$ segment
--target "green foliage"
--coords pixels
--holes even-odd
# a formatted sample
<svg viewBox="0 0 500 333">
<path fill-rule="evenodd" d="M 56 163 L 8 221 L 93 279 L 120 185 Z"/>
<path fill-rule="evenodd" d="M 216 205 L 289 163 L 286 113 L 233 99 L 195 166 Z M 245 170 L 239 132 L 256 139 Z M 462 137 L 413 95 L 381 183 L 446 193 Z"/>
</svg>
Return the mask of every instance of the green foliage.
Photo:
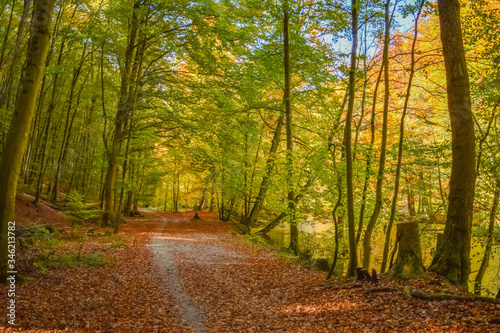
<svg viewBox="0 0 500 333">
<path fill-rule="evenodd" d="M 33 246 L 38 246 L 43 243 L 45 247 L 51 248 L 57 248 L 60 244 L 60 243 L 57 237 L 59 231 L 42 225 L 34 224 L 27 224 L 20 228 L 20 236 L 16 239 L 21 249 L 27 249 Z"/>
<path fill-rule="evenodd" d="M 79 254 L 81 255 L 73 254 L 49 255 L 34 260 L 33 265 L 41 270 L 42 272 L 47 273 L 51 269 L 65 267 L 70 268 L 74 268 L 82 266 L 89 266 L 93 267 L 104 266 L 110 262 L 109 258 L 101 254 L 95 253 L 89 254 Z"/>
<path fill-rule="evenodd" d="M 94 209 L 91 204 L 85 202 L 85 197 L 81 194 L 75 191 L 73 191 L 67 196 L 67 200 L 66 205 L 69 214 L 77 218 L 77 219 L 86 220 L 97 216 L 101 213 Z"/>
</svg>

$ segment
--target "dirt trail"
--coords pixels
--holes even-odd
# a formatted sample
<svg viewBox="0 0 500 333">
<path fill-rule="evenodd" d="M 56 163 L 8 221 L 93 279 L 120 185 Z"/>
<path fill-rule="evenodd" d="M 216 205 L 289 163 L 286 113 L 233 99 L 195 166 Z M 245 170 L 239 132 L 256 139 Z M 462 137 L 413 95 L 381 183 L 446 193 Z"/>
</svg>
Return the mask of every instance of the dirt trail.
<svg viewBox="0 0 500 333">
<path fill-rule="evenodd" d="M 167 227 L 170 226 L 174 228 L 178 225 L 181 229 L 185 218 L 178 219 L 162 217 L 161 221 L 163 224 L 164 233 L 158 234 L 152 237 L 150 245 L 153 251 L 155 263 L 160 268 L 161 276 L 170 292 L 178 302 L 180 306 L 179 319 L 185 323 L 193 327 L 196 333 L 203 333 L 208 332 L 205 315 L 198 305 L 191 298 L 184 287 L 182 281 L 178 268 L 178 259 L 183 258 L 194 264 L 203 266 L 226 265 L 246 257 L 224 247 L 203 243 L 207 241 L 220 241 L 216 235 L 208 235 L 204 233 L 200 233 L 178 234 L 174 236 L 168 234 Z M 203 270 L 199 272 L 202 279 Z"/>
<path fill-rule="evenodd" d="M 180 305 L 180 319 L 190 326 L 194 327 L 196 333 L 203 333 L 207 332 L 204 313 L 199 308 L 196 304 L 194 304 L 182 285 L 175 260 L 176 256 L 187 251 L 190 251 L 189 246 L 184 246 L 182 242 L 176 241 L 160 236 L 153 236 L 150 246 L 154 252 L 155 263 L 160 269 L 162 279 L 164 280 L 168 289 Z"/>
</svg>

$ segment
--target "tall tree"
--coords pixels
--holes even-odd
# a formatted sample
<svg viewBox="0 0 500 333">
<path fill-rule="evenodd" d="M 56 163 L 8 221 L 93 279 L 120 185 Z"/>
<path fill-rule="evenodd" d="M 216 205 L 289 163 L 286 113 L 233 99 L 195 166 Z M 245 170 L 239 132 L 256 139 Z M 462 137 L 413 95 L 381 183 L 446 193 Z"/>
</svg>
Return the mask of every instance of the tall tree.
<svg viewBox="0 0 500 333">
<path fill-rule="evenodd" d="M 295 208 L 295 199 L 293 179 L 293 144 L 292 121 L 290 75 L 290 57 L 289 34 L 289 13 L 290 9 L 288 5 L 288 1 L 284 1 L 283 6 L 283 32 L 284 54 L 284 73 L 285 77 L 284 98 L 286 121 L 286 155 L 287 159 L 286 164 L 287 172 L 288 208 L 288 212 L 290 224 L 290 241 L 289 248 L 296 254 L 298 254 L 298 232 Z"/>
<path fill-rule="evenodd" d="M 403 146 L 405 127 L 405 118 L 407 114 L 408 107 L 413 79 L 415 71 L 415 52 L 418 35 L 418 23 L 423 6 L 426 1 L 421 1 L 415 18 L 414 31 L 414 36 L 411 49 L 411 55 L 409 79 L 407 87 L 403 109 L 400 122 L 399 132 L 398 153 L 393 196 L 391 206 L 390 216 L 385 239 L 382 262 L 381 269 L 381 273 L 385 272 L 389 250 L 389 244 L 391 237 L 391 232 L 395 217 L 399 190 L 401 169 L 402 164 Z"/>
<path fill-rule="evenodd" d="M 0 218 L 1 236 L 0 241 L 0 280 L 4 282 L 7 276 L 8 223 L 14 220 L 14 213 L 17 184 L 23 156 L 26 147 L 37 96 L 39 91 L 42 73 L 48 49 L 52 16 L 55 0 L 36 0 L 34 5 L 29 42 L 24 66 L 17 94 L 14 112 L 11 121 L 0 165 Z"/>
<path fill-rule="evenodd" d="M 117 111 L 114 123 L 114 132 L 111 144 L 108 148 L 108 167 L 106 175 L 106 179 L 104 189 L 104 202 L 102 223 L 105 227 L 114 221 L 114 216 L 115 186 L 121 146 L 126 134 L 126 125 L 131 112 L 132 102 L 129 98 L 129 92 L 135 60 L 137 44 L 136 41 L 139 28 L 139 11 L 142 1 L 134 1 L 127 44 L 125 52 L 125 57 L 121 75 L 121 84 Z"/>
<path fill-rule="evenodd" d="M 373 211 L 366 229 L 365 236 L 363 240 L 363 267 L 367 269 L 369 268 L 371 253 L 371 239 L 372 233 L 378 219 L 382 206 L 382 191 L 385 168 L 387 136 L 389 99 L 390 95 L 389 86 L 389 66 L 388 58 L 390 38 L 390 25 L 391 25 L 389 12 L 390 4 L 390 0 L 387 0 L 385 4 L 385 33 L 383 55 L 384 80 L 385 90 L 384 94 L 383 117 L 381 143 L 381 150 L 379 160 L 379 168 L 377 177 L 375 205 Z"/>
<path fill-rule="evenodd" d="M 268 190 L 275 162 L 277 149 L 278 149 L 283 124 L 284 116 L 280 115 L 277 121 L 276 126 L 271 144 L 269 156 L 266 162 L 265 170 L 259 190 L 258 194 L 255 200 L 251 210 L 248 216 L 242 222 L 247 228 L 251 228 L 251 227 L 257 219 L 260 212 L 263 206 L 264 201 Z"/>
<path fill-rule="evenodd" d="M 21 18 L 19 22 L 16 41 L 12 57 L 11 58 L 11 63 L 5 76 L 4 81 L 0 87 L 0 108 L 4 105 L 7 99 L 8 93 L 10 92 L 14 77 L 14 70 L 17 64 L 21 51 L 21 46 L 23 39 L 24 29 L 32 1 L 33 0 L 24 0 L 24 4 L 23 13 Z M 12 17 L 12 11 L 11 13 L 11 19 Z M 13 11 L 14 6 L 12 6 Z M 8 37 L 8 34 L 5 35 Z M 1 60 L 0 64 L 2 64 Z"/>
<path fill-rule="evenodd" d="M 474 282 L 474 295 L 481 295 L 481 289 L 482 281 L 485 275 L 493 248 L 494 229 L 499 201 L 500 193 L 500 179 L 496 178 L 495 181 L 495 188 L 493 201 L 492 206 L 490 212 L 488 228 L 487 240 L 482 261 Z"/>
<path fill-rule="evenodd" d="M 358 264 L 355 231 L 354 198 L 353 187 L 352 142 L 352 122 L 354 105 L 355 89 L 356 60 L 358 37 L 358 20 L 359 0 L 352 0 L 351 8 L 352 22 L 352 40 L 351 59 L 349 75 L 349 97 L 344 134 L 345 150 L 347 194 L 348 229 L 349 239 L 349 254 L 350 258 L 347 276 L 354 276 Z"/>
<path fill-rule="evenodd" d="M 438 0 L 439 19 L 446 74 L 448 102 L 448 109 L 450 117 L 452 140 L 452 160 L 447 218 L 443 238 L 430 266 L 431 270 L 446 277 L 451 282 L 460 285 L 466 289 L 470 272 L 470 256 L 471 234 L 475 185 L 475 139 L 473 118 L 471 104 L 469 77 L 464 51 L 461 27 L 460 10 L 461 5 L 459 0 Z"/>
</svg>

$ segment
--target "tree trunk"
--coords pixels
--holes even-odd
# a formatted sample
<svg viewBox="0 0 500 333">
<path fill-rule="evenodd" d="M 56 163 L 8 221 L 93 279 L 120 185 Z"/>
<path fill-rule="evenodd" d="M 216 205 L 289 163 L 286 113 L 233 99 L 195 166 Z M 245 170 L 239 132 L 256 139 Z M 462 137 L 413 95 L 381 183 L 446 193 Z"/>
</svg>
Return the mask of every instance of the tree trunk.
<svg viewBox="0 0 500 333">
<path fill-rule="evenodd" d="M 371 171 L 371 165 L 373 152 L 373 148 L 375 139 L 375 113 L 377 98 L 378 90 L 381 79 L 382 74 L 384 67 L 383 63 L 377 77 L 375 84 L 373 96 L 372 108 L 370 124 L 370 141 L 369 148 L 365 156 L 366 160 L 366 164 L 364 181 L 363 186 L 361 203 L 359 215 L 358 228 L 356 234 L 356 246 L 358 245 L 361 235 L 363 227 L 364 221 L 364 215 L 366 204 L 366 200 Z M 366 78 L 363 87 L 363 93 L 362 108 L 364 109 L 365 92 L 367 82 Z M 367 42 L 366 39 L 366 29 L 365 32 L 365 46 Z M 364 61 L 366 68 L 366 58 Z M 360 132 L 357 128 L 356 133 Z M 366 45 L 365 47 L 365 55 L 366 53 Z M 366 75 L 366 69 L 365 71 L 365 77 Z"/>
<path fill-rule="evenodd" d="M 379 161 L 379 168 L 377 177 L 375 205 L 373 211 L 366 229 L 363 241 L 363 267 L 368 270 L 369 269 L 371 254 L 371 237 L 382 207 L 382 190 L 385 167 L 387 135 L 388 119 L 389 95 L 390 94 L 389 87 L 388 53 L 390 40 L 390 16 L 389 14 L 390 0 L 387 0 L 385 6 L 385 33 L 383 57 L 384 77 L 385 90 L 384 97 L 383 118 L 381 144 L 381 149 Z"/>
<path fill-rule="evenodd" d="M 12 0 L 12 5 L 11 3 L 10 10 L 9 21 L 4 31 L 4 37 L 2 43 L 2 47 L 0 53 L 0 68 L 4 68 L 6 58 L 5 55 L 7 48 L 7 44 L 9 40 L 10 30 L 11 32 L 11 27 L 13 23 L 14 12 L 16 3 L 19 0 Z M 2 11 L 3 13 L 3 11 L 7 5 L 8 4 L 4 4 L 4 7 Z"/>
<path fill-rule="evenodd" d="M 293 144 L 292 121 L 290 75 L 290 60 L 289 37 L 289 11 L 288 4 L 285 0 L 283 9 L 284 19 L 283 30 L 284 36 L 284 71 L 285 77 L 284 98 L 286 121 L 286 157 L 288 200 L 288 215 L 290 223 L 290 240 L 289 249 L 291 250 L 297 255 L 299 250 L 298 245 L 298 233 L 297 222 L 295 212 L 295 197 L 293 185 L 293 176 L 294 172 L 293 167 Z"/>
<path fill-rule="evenodd" d="M 415 69 L 415 50 L 418 37 L 418 21 L 425 1 L 421 1 L 419 9 L 415 19 L 414 32 L 414 37 L 411 52 L 411 58 L 409 79 L 402 113 L 400 123 L 397 165 L 396 170 L 394 191 L 392 200 L 390 216 L 385 239 L 381 268 L 380 272 L 384 273 L 386 269 L 387 258 L 388 256 L 391 236 L 391 232 L 395 217 L 399 190 L 402 159 L 405 125 L 405 121 L 409 100 Z"/>
<path fill-rule="evenodd" d="M 18 61 L 21 51 L 22 36 L 23 38 L 24 28 L 29 11 L 32 0 L 24 0 L 24 7 L 22 16 L 19 22 L 16 41 L 10 65 L 6 75 L 5 80 L 0 88 L 0 108 L 2 108 L 6 101 L 12 86 L 14 75 L 14 71 Z M 8 33 L 6 33 L 6 37 L 8 37 Z M 2 62 L 0 59 L 0 65 Z M 12 12 L 11 17 L 12 19 Z M 3 53 L 2 56 L 3 59 Z"/>
<path fill-rule="evenodd" d="M 71 129 L 76 111 L 73 113 L 73 117 L 71 119 L 71 110 L 73 106 L 74 92 L 76 85 L 80 75 L 81 71 L 85 58 L 87 43 L 85 43 L 82 53 L 80 62 L 77 68 L 74 69 L 68 100 L 68 105 L 65 125 L 65 129 L 63 135 L 61 146 L 58 159 L 57 167 L 54 179 L 54 184 L 52 196 L 52 201 L 57 203 L 59 189 L 60 179 L 61 174 L 62 170 L 62 166 L 67 150 Z"/>
<path fill-rule="evenodd" d="M 280 115 L 278 119 L 271 144 L 270 153 L 266 163 L 265 173 L 264 174 L 259 191 L 249 215 L 243 222 L 244 225 L 249 229 L 250 229 L 257 219 L 262 208 L 263 203 L 265 199 L 271 178 L 272 171 L 274 167 L 274 163 L 276 156 L 276 152 L 278 148 L 283 124 L 284 120 L 284 116 Z"/>
<path fill-rule="evenodd" d="M 211 190 L 210 197 L 209 212 L 214 212 L 215 210 L 215 198 L 216 194 L 214 186 L 214 179 L 212 179 Z"/>
<path fill-rule="evenodd" d="M 489 265 L 490 255 L 491 255 L 494 235 L 493 236 L 494 230 L 497 210 L 499 201 L 500 191 L 500 179 L 496 179 L 495 190 L 493 202 L 489 218 L 489 224 L 487 240 L 486 246 L 484 252 L 484 256 L 482 260 L 481 265 L 477 274 L 475 278 L 474 293 L 476 295 L 481 295 L 481 287 L 483 278 L 485 274 L 486 270 Z"/>
<path fill-rule="evenodd" d="M 353 40 L 351 54 L 351 61 L 349 75 L 349 97 L 344 136 L 345 145 L 347 196 L 348 228 L 349 238 L 349 254 L 350 258 L 347 276 L 355 276 L 355 270 L 358 265 L 355 232 L 354 198 L 353 189 L 353 176 L 352 153 L 352 143 L 351 145 L 352 135 L 352 122 L 354 105 L 355 89 L 356 56 L 357 52 L 358 34 L 358 12 L 359 0 L 352 0 L 351 12 L 352 16 L 352 34 Z"/>
<path fill-rule="evenodd" d="M 451 123 L 452 141 L 452 161 L 447 219 L 442 243 L 433 259 L 430 269 L 438 274 L 443 275 L 451 282 L 460 285 L 466 290 L 470 269 L 470 257 L 471 235 L 475 186 L 475 139 L 473 119 L 471 108 L 470 90 L 469 79 L 462 38 L 460 16 L 460 2 L 456 0 L 438 0 L 438 4 L 441 34 L 447 79 L 448 105 Z"/>
<path fill-rule="evenodd" d="M 343 218 L 344 212 L 341 212 L 337 217 L 337 211 L 344 206 L 343 197 L 342 195 L 343 191 L 342 185 L 343 181 L 341 172 L 338 172 L 338 169 L 335 157 L 335 149 L 332 154 L 332 162 L 334 170 L 337 174 L 337 200 L 332 211 L 332 215 L 334 222 L 335 234 L 334 236 L 335 240 L 335 244 L 333 260 L 332 264 L 326 278 L 327 280 L 330 279 L 337 265 L 338 254 L 340 246 L 340 240 L 343 239 L 343 233 L 344 223 Z M 341 160 L 345 160 L 345 140 L 342 145 L 341 152 Z"/>
<path fill-rule="evenodd" d="M 32 22 L 26 57 L 16 100 L 15 109 L 8 132 L 5 147 L 0 165 L 0 217 L 1 234 L 0 243 L 0 281 L 5 281 L 8 271 L 16 268 L 7 266 L 8 232 L 8 223 L 14 220 L 14 212 L 18 178 L 21 166 L 23 155 L 25 151 L 36 100 L 39 90 L 43 67 L 47 54 L 50 34 L 49 32 L 55 0 L 48 0 L 44 1 L 35 1 L 33 16 L 35 18 Z"/>
<path fill-rule="evenodd" d="M 398 279 L 428 278 L 425 272 L 425 269 L 422 263 L 422 259 L 420 242 L 418 224 L 417 222 L 397 223 L 398 241 L 399 245 L 397 258 L 394 264 L 386 274 L 391 277 Z"/>
<path fill-rule="evenodd" d="M 278 226 L 282 219 L 286 217 L 287 215 L 287 210 L 285 210 L 277 217 L 266 226 L 255 233 L 260 234 L 265 234 L 267 233 L 277 226 Z M 305 191 L 311 186 L 314 181 L 314 178 L 310 177 L 308 181 L 301 189 L 299 194 L 295 197 L 294 202 L 296 206 L 300 200 L 303 196 Z"/>
<path fill-rule="evenodd" d="M 119 156 L 122 142 L 124 138 L 124 128 L 130 113 L 131 107 L 128 95 L 132 69 L 134 63 L 136 44 L 136 37 L 138 29 L 138 13 L 141 3 L 140 1 L 135 1 L 133 7 L 130 32 L 128 39 L 127 48 L 125 52 L 125 62 L 122 74 L 120 92 L 117 112 L 114 123 L 114 133 L 111 145 L 108 148 L 108 167 L 106 177 L 104 193 L 104 211 L 102 217 L 102 226 L 109 226 L 114 220 L 114 215 L 115 187 Z"/>
</svg>

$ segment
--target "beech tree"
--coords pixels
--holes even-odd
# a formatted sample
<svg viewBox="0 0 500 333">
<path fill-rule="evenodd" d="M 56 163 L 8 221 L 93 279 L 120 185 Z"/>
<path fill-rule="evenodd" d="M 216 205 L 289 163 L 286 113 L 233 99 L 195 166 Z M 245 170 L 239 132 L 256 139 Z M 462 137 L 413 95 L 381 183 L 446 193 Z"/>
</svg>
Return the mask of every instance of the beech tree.
<svg viewBox="0 0 500 333">
<path fill-rule="evenodd" d="M 349 94 L 348 105 L 344 135 L 346 167 L 347 197 L 348 226 L 349 242 L 349 266 L 347 274 L 349 276 L 354 276 L 358 264 L 357 261 L 357 251 L 355 235 L 354 195 L 353 186 L 352 143 L 352 128 L 351 130 L 354 105 L 355 89 L 355 74 L 357 66 L 356 56 L 357 54 L 358 30 L 358 21 L 359 1 L 355 0 L 352 0 L 351 6 L 352 24 L 352 39 L 351 60 L 349 74 Z"/>
<path fill-rule="evenodd" d="M 471 270 L 470 263 L 471 230 L 472 224 L 475 187 L 475 139 L 470 90 L 469 78 L 462 37 L 459 0 L 439 0 L 438 4 L 443 54 L 445 63 L 449 113 L 451 125 L 452 142 L 452 160 L 448 209 L 443 239 L 431 263 L 430 269 L 444 276 L 450 281 L 460 285 L 467 289 L 468 278 Z"/>
<path fill-rule="evenodd" d="M 49 43 L 51 23 L 55 0 L 35 0 L 27 52 L 12 118 L 7 136 L 5 149 L 3 151 L 0 166 L 0 216 L 1 237 L 0 242 L 0 280 L 5 281 L 8 269 L 7 263 L 8 243 L 8 223 L 14 221 L 14 210 L 18 179 L 24 152 L 26 148 L 37 97 L 39 92 L 42 75 L 43 65 L 46 59 Z"/>
<path fill-rule="evenodd" d="M 385 6 L 385 27 L 383 57 L 383 61 L 382 66 L 384 70 L 384 82 L 385 86 L 384 95 L 383 118 L 382 126 L 381 149 L 379 160 L 379 168 L 377 176 L 376 193 L 375 203 L 373 211 L 366 229 L 365 236 L 363 240 L 363 267 L 367 269 L 369 268 L 371 255 L 371 239 L 372 233 L 378 219 L 382 205 L 382 191 L 385 169 L 387 138 L 389 103 L 390 92 L 389 77 L 389 54 L 390 32 L 391 23 L 390 18 L 390 5 L 391 1 L 387 0 Z"/>
</svg>

